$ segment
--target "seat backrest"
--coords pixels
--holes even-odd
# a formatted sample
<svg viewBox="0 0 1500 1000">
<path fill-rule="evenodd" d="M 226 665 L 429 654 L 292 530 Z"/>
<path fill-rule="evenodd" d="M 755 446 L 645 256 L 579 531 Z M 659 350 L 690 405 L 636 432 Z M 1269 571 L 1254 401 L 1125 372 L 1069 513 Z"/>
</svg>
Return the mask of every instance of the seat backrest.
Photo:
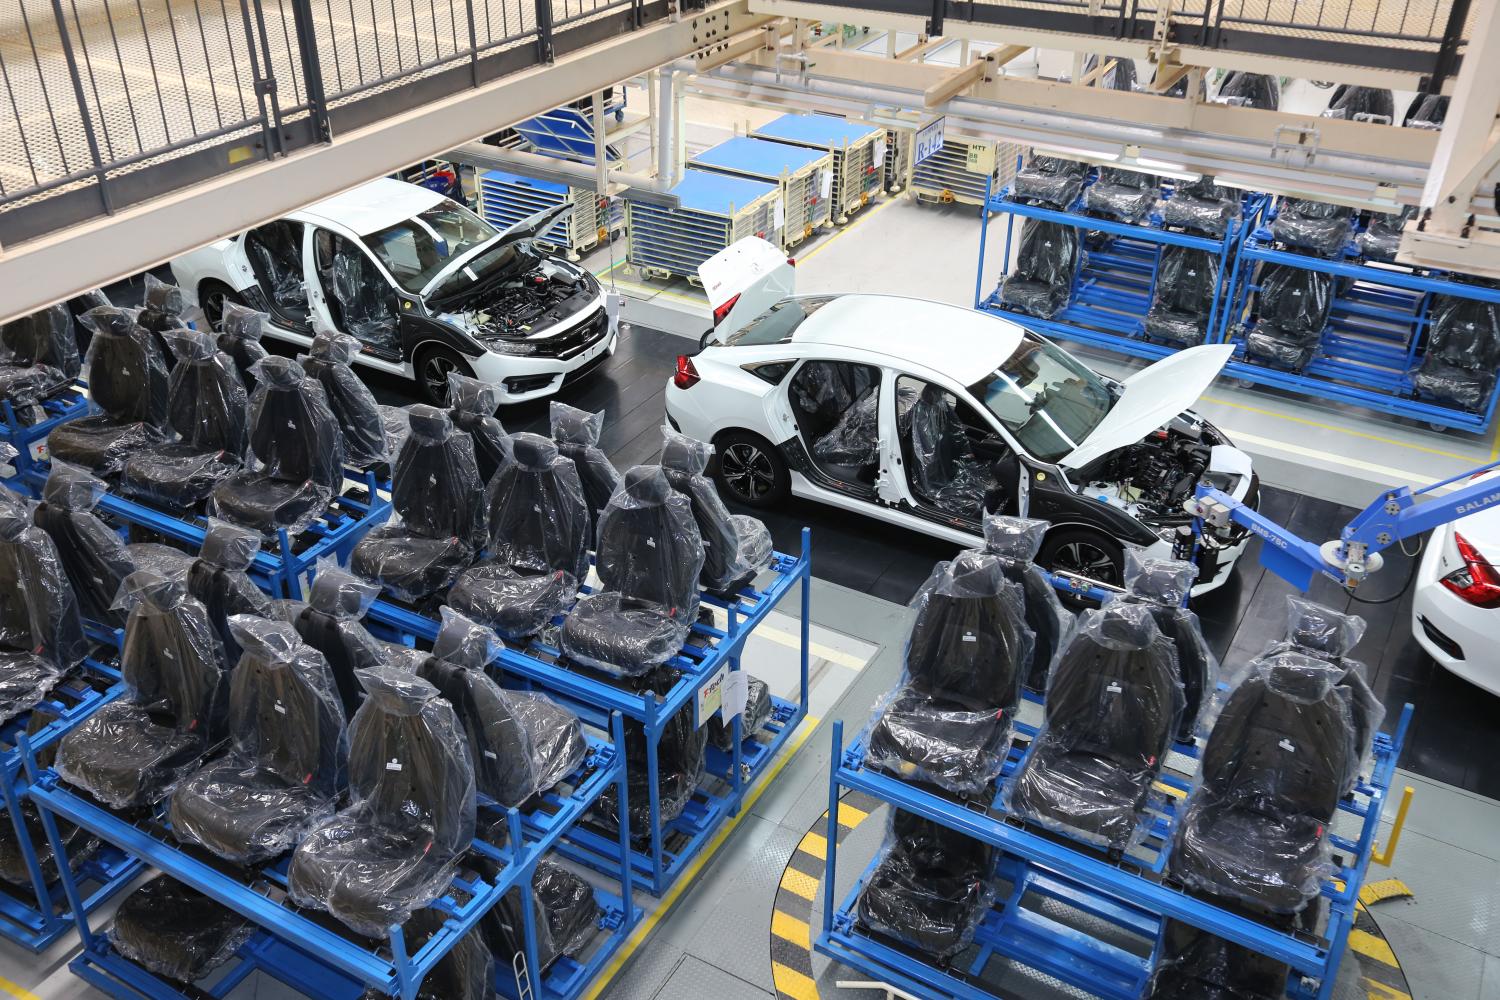
<svg viewBox="0 0 1500 1000">
<path fill-rule="evenodd" d="M 0 360 L 19 365 L 46 365 L 57 369 L 70 378 L 78 376 L 82 368 L 71 315 L 65 302 L 53 306 L 5 324 L 0 329 Z"/>
<path fill-rule="evenodd" d="M 185 328 L 183 313 L 185 309 L 185 300 L 179 287 L 160 280 L 147 273 L 145 280 L 145 291 L 143 307 L 137 317 L 137 322 L 145 329 L 154 334 L 160 335 L 172 330 Z"/>
<path fill-rule="evenodd" d="M 597 526 L 599 516 L 621 483 L 621 475 L 598 446 L 602 432 L 604 412 L 591 413 L 553 400 L 549 408 L 551 438 L 558 443 L 560 452 L 575 463 L 590 510 L 591 523 Z"/>
<path fill-rule="evenodd" d="M 1023 169 L 1030 172 L 1056 176 L 1086 176 L 1088 167 L 1080 161 L 1059 157 L 1040 155 L 1033 155 L 1025 164 Z"/>
<path fill-rule="evenodd" d="M 241 650 L 229 624 L 229 619 L 236 615 L 265 615 L 271 611 L 271 599 L 254 584 L 246 572 L 260 549 L 261 538 L 258 533 L 210 518 L 199 556 L 190 566 L 187 577 L 188 593 L 203 606 L 212 627 L 224 649 L 227 663 L 231 666 L 239 661 Z"/>
<path fill-rule="evenodd" d="M 1014 275 L 1024 280 L 1038 282 L 1054 287 L 1064 287 L 1071 284 L 1078 259 L 1078 230 L 1074 227 L 1029 218 L 1023 227 L 1020 250 Z"/>
<path fill-rule="evenodd" d="M 1372 121 L 1377 123 L 1392 124 L 1395 119 L 1394 94 L 1388 89 L 1356 85 L 1341 84 L 1330 97 L 1330 103 L 1322 116 L 1350 120 Z"/>
<path fill-rule="evenodd" d="M 428 538 L 457 538 L 474 547 L 481 547 L 485 540 L 484 485 L 478 470 L 473 441 L 467 434 L 457 431 L 446 411 L 421 403 L 408 408 L 410 431 L 397 457 L 393 478 L 392 505 L 410 531 Z"/>
<path fill-rule="evenodd" d="M 1162 251 L 1161 268 L 1154 287 L 1152 308 L 1161 308 L 1175 312 L 1198 315 L 1206 322 L 1213 303 L 1218 281 L 1219 270 L 1217 257 L 1206 251 L 1190 247 L 1167 246 Z"/>
<path fill-rule="evenodd" d="M 43 488 L 42 500 L 33 511 L 33 522 L 53 540 L 82 617 L 100 622 L 120 623 L 112 607 L 122 581 L 133 569 L 132 560 L 120 535 L 92 512 L 107 491 L 107 484 L 82 470 L 54 460 Z"/>
<path fill-rule="evenodd" d="M 315 335 L 310 354 L 300 359 L 304 370 L 321 385 L 342 433 L 346 462 L 358 469 L 389 460 L 389 444 L 379 406 L 372 392 L 351 368 L 352 359 L 360 350 L 359 340 L 351 336 L 326 330 Z"/>
<path fill-rule="evenodd" d="M 1159 181 L 1153 175 L 1121 168 L 1100 167 L 1098 183 L 1138 189 L 1144 191 L 1159 188 Z"/>
<path fill-rule="evenodd" d="M 470 756 L 475 766 L 476 789 L 506 806 L 519 806 L 537 790 L 536 760 L 530 736 L 510 697 L 484 671 L 433 656 L 423 658 L 417 669 L 417 675 L 432 684 L 453 707 L 468 739 Z"/>
<path fill-rule="evenodd" d="M 206 334 L 184 329 L 167 333 L 166 338 L 176 360 L 170 380 L 167 422 L 183 443 L 203 451 L 220 451 L 242 457 L 248 444 L 249 404 L 248 396 L 231 359 Z"/>
<path fill-rule="evenodd" d="M 704 560 L 702 540 L 688 499 L 672 490 L 660 466 L 636 466 L 626 472 L 623 486 L 600 515 L 596 559 L 597 572 L 605 590 L 619 593 L 628 598 L 656 603 L 675 617 L 696 613 L 699 601 L 698 582 Z"/>
<path fill-rule="evenodd" d="M 661 454 L 661 466 L 672 488 L 690 501 L 695 519 L 705 546 L 705 559 L 702 575 L 704 586 L 715 588 L 731 583 L 741 570 L 733 565 L 736 556 L 737 536 L 731 515 L 710 479 L 705 474 L 713 450 L 712 446 L 664 428 L 664 442 Z"/>
<path fill-rule="evenodd" d="M 916 400 L 911 406 L 908 415 L 914 469 L 919 487 L 929 494 L 938 491 L 951 482 L 960 460 L 970 453 L 964 430 L 956 414 L 952 398 L 944 389 L 926 382 Z"/>
<path fill-rule="evenodd" d="M 1257 300 L 1257 311 L 1262 325 L 1270 325 L 1285 333 L 1299 335 L 1319 334 L 1327 324 L 1332 302 L 1332 276 L 1303 268 L 1279 264 L 1268 264 L 1262 270 L 1259 281 L 1260 289 Z"/>
<path fill-rule="evenodd" d="M 1218 102 L 1232 102 L 1263 110 L 1278 110 L 1280 98 L 1279 84 L 1274 76 L 1234 70 L 1225 78 L 1216 96 Z"/>
<path fill-rule="evenodd" d="M 170 717 L 180 730 L 193 732 L 211 743 L 223 735 L 227 708 L 228 670 L 224 649 L 202 603 L 190 596 L 184 583 L 170 582 L 148 571 L 136 571 L 122 583 L 122 601 L 129 609 L 121 655 L 122 674 L 135 702 Z"/>
<path fill-rule="evenodd" d="M 513 461 L 510 436 L 495 415 L 500 403 L 500 386 L 484 382 L 450 371 L 448 378 L 449 414 L 456 427 L 470 435 L 474 442 L 476 459 L 482 480 L 489 485 L 499 470 Z"/>
<path fill-rule="evenodd" d="M 237 756 L 279 776 L 289 785 L 305 787 L 320 795 L 335 795 L 346 781 L 348 747 L 345 716 L 329 666 L 318 652 L 305 644 L 290 624 L 249 615 L 233 615 L 229 626 L 243 651 L 233 670 L 229 700 L 229 728 Z"/>
<path fill-rule="evenodd" d="M 1500 361 L 1500 311 L 1494 304 L 1455 296 L 1438 296 L 1433 304 L 1427 356 L 1470 371 L 1492 371 Z"/>
<path fill-rule="evenodd" d="M 33 514 L 18 497 L 0 509 L 0 650 L 40 654 L 63 668 L 82 661 L 88 650 L 77 603 L 56 544 L 46 532 L 33 524 Z"/>
<path fill-rule="evenodd" d="M 155 337 L 136 323 L 131 312 L 109 306 L 92 309 L 80 319 L 92 332 L 87 358 L 86 375 L 91 399 L 112 420 L 119 423 L 143 422 L 162 427 L 166 418 L 168 393 L 168 370 L 162 351 Z"/>
<path fill-rule="evenodd" d="M 257 385 L 251 404 L 251 447 L 265 474 L 274 479 L 293 482 L 309 481 L 336 490 L 342 481 L 344 457 L 341 432 L 321 386 L 307 375 L 295 360 L 268 355 L 253 367 Z"/>
<path fill-rule="evenodd" d="M 386 647 L 368 632 L 360 621 L 380 591 L 378 586 L 354 576 L 327 559 L 320 561 L 310 591 L 308 604 L 294 615 L 293 623 L 304 642 L 322 654 L 331 669 L 347 718 L 352 718 L 365 693 L 357 680 L 358 671 L 382 665 L 388 660 Z"/>
<path fill-rule="evenodd" d="M 230 357 L 248 393 L 253 393 L 257 385 L 253 368 L 256 363 L 268 356 L 268 352 L 261 343 L 268 314 L 234 303 L 226 303 L 216 341 L 218 348 Z"/>
<path fill-rule="evenodd" d="M 491 488 L 489 523 L 491 556 L 519 570 L 529 572 L 565 571 L 581 582 L 587 575 L 590 538 L 590 519 L 584 491 L 573 462 L 561 455 L 555 442 L 536 434 L 523 433 L 513 436 L 514 461 L 499 473 Z"/>
<path fill-rule="evenodd" d="M 385 665 L 361 671 L 358 676 L 367 696 L 350 724 L 350 792 L 352 804 L 366 810 L 373 820 L 407 828 L 415 825 L 431 830 L 432 848 L 445 860 L 464 850 L 473 838 L 475 826 L 475 784 L 466 735 L 450 703 L 430 683 L 401 667 Z"/>
<path fill-rule="evenodd" d="M 1087 614 L 1065 649 L 1048 686 L 1045 716 L 1050 739 L 1076 752 L 1092 753 L 1128 767 L 1157 767 L 1179 728 L 1184 699 L 1174 647 L 1157 629 L 1148 606 L 1113 603 Z"/>
<path fill-rule="evenodd" d="M 1025 600 L 1021 590 L 1007 579 L 999 557 L 968 550 L 938 565 L 911 603 L 917 612 L 906 647 L 906 671 L 910 685 L 932 695 L 980 709 L 1014 710 L 1033 649 L 1034 636 L 1025 623 Z"/>
</svg>

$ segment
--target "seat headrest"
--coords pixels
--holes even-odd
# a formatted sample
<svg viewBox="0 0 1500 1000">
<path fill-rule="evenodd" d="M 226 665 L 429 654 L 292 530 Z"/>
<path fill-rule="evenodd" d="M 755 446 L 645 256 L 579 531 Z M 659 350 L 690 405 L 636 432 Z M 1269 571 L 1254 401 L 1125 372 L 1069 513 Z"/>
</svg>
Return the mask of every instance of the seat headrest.
<svg viewBox="0 0 1500 1000">
<path fill-rule="evenodd" d="M 493 630 L 470 619 L 446 605 L 441 608 L 442 625 L 434 642 L 432 653 L 434 658 L 463 667 L 480 670 L 497 659 L 505 648 L 501 639 Z"/>
<path fill-rule="evenodd" d="M 592 413 L 553 400 L 550 405 L 550 433 L 553 439 L 560 443 L 570 443 L 592 446 L 597 445 L 602 432 L 604 412 Z"/>
<path fill-rule="evenodd" d="M 316 653 L 302 641 L 300 634 L 291 623 L 263 618 L 257 615 L 237 614 L 229 617 L 227 623 L 231 634 L 244 652 L 254 654 L 269 664 L 291 664 Z"/>
<path fill-rule="evenodd" d="M 83 469 L 54 460 L 42 492 L 42 499 L 49 505 L 66 511 L 85 512 L 93 510 L 108 490 L 107 484 Z"/>
<path fill-rule="evenodd" d="M 240 527 L 225 521 L 210 518 L 200 552 L 200 560 L 209 565 L 233 572 L 241 572 L 248 569 L 261 547 L 261 537 L 258 532 Z"/>
<path fill-rule="evenodd" d="M 1350 653 L 1365 632 L 1367 622 L 1359 615 L 1346 615 L 1310 600 L 1292 595 L 1287 596 L 1287 630 L 1285 638 L 1297 647 L 1323 656 L 1342 657 Z"/>
<path fill-rule="evenodd" d="M 1149 646 L 1160 634 L 1149 605 L 1112 602 L 1101 609 L 1087 614 L 1080 630 L 1093 636 L 1096 641 L 1105 646 L 1119 650 L 1143 649 Z"/>
<path fill-rule="evenodd" d="M 426 404 L 412 404 L 407 410 L 410 429 L 413 436 L 429 441 L 440 441 L 448 437 L 453 431 L 452 420 L 446 411 Z"/>
<path fill-rule="evenodd" d="M 145 306 L 156 311 L 175 315 L 181 313 L 185 307 L 183 293 L 178 286 L 161 281 L 148 273 L 146 277 Z"/>
<path fill-rule="evenodd" d="M 559 454 L 556 442 L 541 435 L 527 432 L 514 434 L 511 439 L 515 459 L 521 466 L 531 469 L 541 469 L 549 467 L 557 458 Z"/>
<path fill-rule="evenodd" d="M 300 389 L 305 377 L 305 372 L 295 360 L 279 356 L 270 355 L 256 362 L 252 367 L 252 372 L 259 383 L 271 389 L 286 391 Z"/>
<path fill-rule="evenodd" d="M 11 542 L 20 540 L 26 531 L 33 526 L 32 518 L 28 510 L 21 504 L 14 505 L 7 503 L 0 507 L 0 540 Z"/>
<path fill-rule="evenodd" d="M 1000 557 L 975 550 L 965 550 L 948 563 L 942 580 L 938 586 L 938 592 L 955 597 L 989 597 L 1000 593 L 1008 583 Z"/>
<path fill-rule="evenodd" d="M 83 314 L 79 321 L 95 336 L 130 337 L 136 325 L 136 317 L 134 312 L 110 305 L 96 307 Z"/>
<path fill-rule="evenodd" d="M 264 325 L 269 318 L 268 314 L 234 303 L 230 303 L 225 306 L 221 322 L 221 333 L 230 337 L 239 339 L 260 340 L 264 332 Z"/>
<path fill-rule="evenodd" d="M 1050 526 L 1048 522 L 1032 519 L 999 515 L 987 515 L 984 521 L 985 550 L 991 554 L 1023 562 L 1033 561 L 1043 542 L 1046 532 Z"/>
<path fill-rule="evenodd" d="M 925 383 L 920 394 L 920 401 L 926 404 L 933 405 L 941 405 L 945 403 L 946 399 L 946 392 L 937 386 L 930 383 Z"/>
<path fill-rule="evenodd" d="M 172 356 L 180 363 L 201 362 L 211 360 L 218 352 L 216 341 L 203 332 L 184 327 L 165 331 L 162 335 L 172 352 Z"/>
<path fill-rule="evenodd" d="M 455 411 L 485 417 L 493 417 L 500 405 L 501 388 L 497 384 L 481 382 L 477 379 L 462 375 L 456 372 L 450 372 L 448 376 L 448 399 L 450 408 Z"/>
<path fill-rule="evenodd" d="M 389 714 L 407 716 L 419 715 L 428 702 L 438 697 L 439 693 L 434 686 L 411 671 L 394 666 L 382 664 L 377 666 L 356 670 L 356 677 L 374 705 Z"/>
<path fill-rule="evenodd" d="M 658 506 L 664 503 L 671 494 L 670 484 L 660 466 L 641 465 L 633 467 L 625 472 L 623 490 L 627 497 L 638 507 Z"/>
<path fill-rule="evenodd" d="M 113 604 L 113 609 L 132 609 L 139 605 L 144 605 L 156 611 L 170 611 L 189 599 L 189 593 L 185 579 L 168 579 L 150 570 L 137 570 L 126 576 L 121 582 L 118 594 Z"/>
<path fill-rule="evenodd" d="M 331 556 L 319 560 L 309 594 L 309 604 L 316 610 L 336 618 L 362 618 L 381 591 L 379 586 L 355 576 L 340 567 Z"/>
<path fill-rule="evenodd" d="M 1326 697 L 1339 680 L 1341 672 L 1326 661 L 1292 652 L 1278 654 L 1256 662 L 1252 668 L 1265 672 L 1267 686 L 1276 693 L 1300 703 L 1312 703 L 1320 701 Z"/>
<path fill-rule="evenodd" d="M 327 330 L 317 332 L 310 349 L 310 356 L 321 361 L 337 364 L 349 364 L 362 348 L 358 339 L 348 334 Z"/>
<path fill-rule="evenodd" d="M 1168 606 L 1181 606 L 1198 574 L 1198 568 L 1189 562 L 1166 559 L 1144 558 L 1132 549 L 1126 552 L 1125 582 L 1127 591 L 1134 596 Z"/>
<path fill-rule="evenodd" d="M 670 427 L 663 427 L 663 445 L 661 455 L 661 464 L 664 468 L 682 472 L 692 475 L 701 475 L 705 473 L 714 450 L 712 445 L 673 431 Z"/>
</svg>

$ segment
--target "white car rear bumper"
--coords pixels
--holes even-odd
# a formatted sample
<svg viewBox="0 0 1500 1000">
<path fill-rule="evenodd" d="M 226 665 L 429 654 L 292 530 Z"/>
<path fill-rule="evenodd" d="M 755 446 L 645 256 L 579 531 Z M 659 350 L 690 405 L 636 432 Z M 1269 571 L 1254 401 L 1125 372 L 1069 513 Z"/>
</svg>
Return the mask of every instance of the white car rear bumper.
<svg viewBox="0 0 1500 1000">
<path fill-rule="evenodd" d="M 1416 579 L 1411 627 L 1417 642 L 1441 667 L 1485 690 L 1500 696 L 1500 661 L 1491 655 L 1500 627 L 1500 609 L 1487 609 L 1468 604 L 1440 583 L 1441 563 L 1439 529 L 1428 542 Z"/>
</svg>

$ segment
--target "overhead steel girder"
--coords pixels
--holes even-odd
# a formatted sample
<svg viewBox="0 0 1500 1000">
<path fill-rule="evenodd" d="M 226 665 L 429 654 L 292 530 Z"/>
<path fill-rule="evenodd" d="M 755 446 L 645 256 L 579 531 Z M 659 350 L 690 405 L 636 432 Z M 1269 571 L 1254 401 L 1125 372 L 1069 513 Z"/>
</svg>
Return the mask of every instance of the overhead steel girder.
<svg viewBox="0 0 1500 1000">
<path fill-rule="evenodd" d="M 335 136 L 331 142 L 240 170 L 108 216 L 5 249 L 0 257 L 0 323 L 22 316 L 78 293 L 135 274 L 199 247 L 281 216 L 369 180 L 389 174 L 591 92 L 699 52 L 712 38 L 729 37 L 771 22 L 769 17 L 750 13 L 745 0 L 726 0 L 680 20 L 655 23 L 559 57 L 554 63 L 523 70 Z"/>
</svg>

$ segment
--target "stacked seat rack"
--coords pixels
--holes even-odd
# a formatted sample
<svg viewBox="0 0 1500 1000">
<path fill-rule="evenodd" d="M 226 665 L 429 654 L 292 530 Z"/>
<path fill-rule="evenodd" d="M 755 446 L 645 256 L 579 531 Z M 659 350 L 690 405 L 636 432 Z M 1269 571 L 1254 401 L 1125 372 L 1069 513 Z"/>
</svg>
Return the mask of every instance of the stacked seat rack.
<svg viewBox="0 0 1500 1000">
<path fill-rule="evenodd" d="M 573 211 L 568 217 L 555 223 L 539 237 L 539 242 L 554 249 L 564 251 L 572 260 L 598 244 L 603 223 L 600 217 L 598 196 L 590 190 L 532 178 L 491 168 L 478 176 L 479 214 L 488 222 L 502 230 L 535 213 L 563 204 L 573 204 Z"/>
<path fill-rule="evenodd" d="M 748 137 L 736 137 L 718 144 L 693 157 L 690 163 L 703 170 L 762 181 L 779 186 L 779 202 L 776 214 L 778 243 L 788 250 L 829 224 L 833 170 L 832 153 Z"/>
<path fill-rule="evenodd" d="M 18 408 L 9 400 L 0 401 L 0 413 L 3 417 L 3 424 L 0 428 L 0 443 L 10 444 L 17 452 L 13 462 L 17 482 L 25 482 L 38 465 L 45 466 L 48 461 L 46 438 L 57 426 L 88 414 L 90 407 L 84 382 L 76 380 L 69 385 L 33 407 Z"/>
<path fill-rule="evenodd" d="M 829 152 L 833 155 L 832 212 L 835 222 L 841 225 L 879 193 L 884 182 L 885 159 L 887 142 L 885 129 L 850 122 L 840 117 L 812 114 L 786 114 L 751 132 L 753 137 Z"/>
<path fill-rule="evenodd" d="M 739 240 L 751 236 L 770 238 L 774 232 L 777 185 L 689 168 L 669 192 L 679 198 L 679 208 L 673 209 L 637 201 L 626 201 L 627 264 L 643 276 L 680 277 L 696 283 L 699 266 L 710 257 Z"/>
</svg>

